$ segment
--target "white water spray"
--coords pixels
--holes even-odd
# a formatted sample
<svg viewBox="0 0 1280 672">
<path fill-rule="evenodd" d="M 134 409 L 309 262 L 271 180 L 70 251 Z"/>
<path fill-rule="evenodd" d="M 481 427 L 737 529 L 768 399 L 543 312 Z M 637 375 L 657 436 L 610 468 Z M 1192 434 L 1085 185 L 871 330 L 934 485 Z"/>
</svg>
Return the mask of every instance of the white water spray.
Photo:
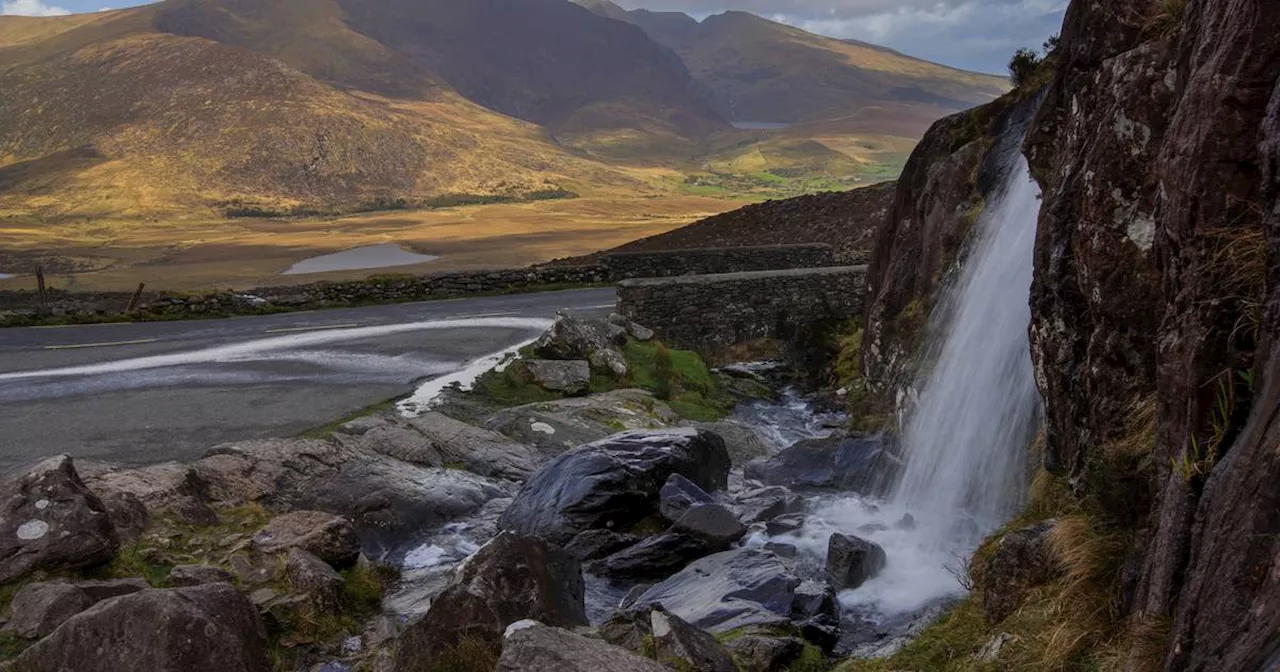
<svg viewBox="0 0 1280 672">
<path fill-rule="evenodd" d="M 932 338 L 924 354 L 924 365 L 918 381 L 919 403 L 909 416 L 903 435 L 908 459 L 893 501 L 918 516 L 938 521 L 971 518 L 980 534 L 992 531 L 1017 512 L 1027 485 L 1027 449 L 1037 426 L 1040 401 L 1034 381 L 1027 331 L 1030 320 L 1029 302 L 1036 224 L 1040 204 L 1038 186 L 1031 180 L 1025 159 L 1018 153 L 1016 163 L 980 223 L 968 259 L 955 283 L 945 292 L 931 322 Z"/>
</svg>

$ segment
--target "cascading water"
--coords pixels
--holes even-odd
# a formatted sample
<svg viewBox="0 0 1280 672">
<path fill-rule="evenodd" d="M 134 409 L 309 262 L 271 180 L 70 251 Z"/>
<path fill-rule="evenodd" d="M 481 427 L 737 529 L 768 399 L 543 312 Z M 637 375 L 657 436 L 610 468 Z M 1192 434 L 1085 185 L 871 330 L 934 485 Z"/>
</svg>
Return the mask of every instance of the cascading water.
<svg viewBox="0 0 1280 672">
<path fill-rule="evenodd" d="M 1029 175 L 1025 159 L 1017 153 L 1016 164 L 980 225 L 969 256 L 955 283 L 945 293 L 931 323 L 932 339 L 924 354 L 924 369 L 917 382 L 920 393 L 917 406 L 909 415 L 903 434 L 907 462 L 892 500 L 924 519 L 944 520 L 964 516 L 972 519 L 981 534 L 995 529 L 1015 513 L 1026 489 L 1027 461 L 1026 450 L 1036 431 L 1040 402 L 1033 375 L 1027 331 L 1030 320 L 1028 296 L 1032 278 L 1034 242 L 1039 205 L 1039 188 Z"/>
</svg>

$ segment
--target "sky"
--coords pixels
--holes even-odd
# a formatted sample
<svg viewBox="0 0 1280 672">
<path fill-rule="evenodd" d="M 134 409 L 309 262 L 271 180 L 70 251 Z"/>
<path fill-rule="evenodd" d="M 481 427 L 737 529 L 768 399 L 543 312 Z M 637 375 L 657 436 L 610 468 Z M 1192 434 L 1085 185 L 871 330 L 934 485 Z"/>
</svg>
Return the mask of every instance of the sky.
<svg viewBox="0 0 1280 672">
<path fill-rule="evenodd" d="M 1012 53 L 1022 47 L 1038 47 L 1050 35 L 1058 32 L 1068 0 L 619 0 L 624 7 L 684 11 L 700 19 L 726 10 L 748 11 L 816 33 L 841 38 L 853 38 L 894 48 L 910 55 L 961 68 L 1003 74 Z M 0 0 L 0 14 L 53 15 L 143 4 L 127 0 Z"/>
</svg>

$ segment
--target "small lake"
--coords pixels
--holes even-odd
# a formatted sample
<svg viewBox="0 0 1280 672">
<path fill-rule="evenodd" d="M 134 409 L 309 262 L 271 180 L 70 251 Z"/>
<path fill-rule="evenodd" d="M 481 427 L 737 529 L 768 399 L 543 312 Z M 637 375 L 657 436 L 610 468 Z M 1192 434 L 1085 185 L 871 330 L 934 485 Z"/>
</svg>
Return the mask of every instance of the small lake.
<svg viewBox="0 0 1280 672">
<path fill-rule="evenodd" d="M 351 270 L 382 268 L 417 264 L 432 261 L 440 257 L 412 252 L 395 243 L 381 244 L 354 248 L 339 252 L 309 258 L 297 263 L 281 274 L 286 275 L 296 275 Z"/>
<path fill-rule="evenodd" d="M 6 279 L 10 278 L 15 277 L 14 275 L 1 272 L 0 273 L 0 280 Z"/>
<path fill-rule="evenodd" d="M 731 125 L 740 130 L 779 130 L 789 128 L 792 123 L 740 121 L 730 121 Z"/>
</svg>

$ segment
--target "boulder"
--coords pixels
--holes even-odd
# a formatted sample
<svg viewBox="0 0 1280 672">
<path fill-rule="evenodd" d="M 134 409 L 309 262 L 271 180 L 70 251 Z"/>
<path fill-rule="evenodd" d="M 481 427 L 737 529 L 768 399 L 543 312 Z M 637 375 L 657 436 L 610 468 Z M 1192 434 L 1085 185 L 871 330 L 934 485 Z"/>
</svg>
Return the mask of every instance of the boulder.
<svg viewBox="0 0 1280 672">
<path fill-rule="evenodd" d="M 174 567 L 170 572 L 167 579 L 167 584 L 172 587 L 187 587 L 215 583 L 234 583 L 235 577 L 229 572 L 218 567 L 203 565 L 180 565 Z"/>
<path fill-rule="evenodd" d="M 545 465 L 528 480 L 500 519 L 501 527 L 521 534 L 539 536 L 562 546 L 583 530 L 600 528 L 626 530 L 640 521 L 657 513 L 661 487 L 672 474 L 681 474 L 706 491 L 720 490 L 727 485 L 730 462 L 722 441 L 715 434 L 689 428 L 625 432 L 565 453 Z"/>
<path fill-rule="evenodd" d="M 803 512 L 805 508 L 804 498 L 781 486 L 772 486 L 749 491 L 738 496 L 730 506 L 731 510 L 746 524 L 769 521 L 786 514 Z"/>
<path fill-rule="evenodd" d="M 37 570 L 55 571 L 88 567 L 110 562 L 119 547 L 119 540 L 101 500 L 80 479 L 69 456 L 64 455 L 45 460 L 25 472 L 0 484 L 0 584 L 11 582 Z"/>
<path fill-rule="evenodd" d="M 1056 577 L 1060 571 L 1049 540 L 1057 521 L 1047 521 L 1019 529 L 1006 534 L 1000 539 L 985 566 L 982 576 L 983 609 L 986 620 L 993 625 L 1002 621 L 1019 608 L 1026 592 L 1033 587 L 1046 583 Z"/>
<path fill-rule="evenodd" d="M 337 612 L 341 607 L 341 596 L 345 580 L 334 568 L 317 556 L 307 551 L 294 547 L 289 550 L 285 571 L 290 586 L 296 591 L 307 596 L 311 604 L 324 611 Z"/>
<path fill-rule="evenodd" d="M 769 456 L 775 449 L 774 444 L 753 426 L 733 419 L 727 419 L 714 422 L 694 422 L 689 425 L 712 432 L 722 437 L 732 461 L 735 466 L 745 465 L 752 460 Z"/>
<path fill-rule="evenodd" d="M 824 583 L 806 580 L 796 589 L 790 618 L 796 623 L 805 639 L 817 645 L 828 654 L 838 645 L 840 637 L 840 608 L 835 589 Z"/>
<path fill-rule="evenodd" d="M 505 639 L 496 672 L 643 672 L 669 672 L 668 668 L 658 663 L 602 641 L 577 635 L 564 630 L 537 624 L 530 624 L 526 627 L 515 628 Z"/>
<path fill-rule="evenodd" d="M 10 605 L 12 616 L 4 628 L 23 639 L 37 639 L 45 637 L 67 620 L 92 606 L 96 602 L 81 589 L 66 583 L 31 583 L 21 588 L 14 596 Z"/>
<path fill-rule="evenodd" d="M 261 553 L 270 555 L 287 552 L 296 548 L 313 554 L 323 561 L 335 566 L 346 567 L 354 563 L 360 552 L 360 545 L 353 525 L 347 519 L 327 513 L 316 511 L 296 511 L 275 517 L 259 532 L 255 535 L 252 542 L 254 549 Z"/>
<path fill-rule="evenodd" d="M 765 550 L 770 551 L 783 558 L 795 558 L 798 554 L 798 549 L 795 545 L 777 542 L 766 542 L 763 547 Z"/>
<path fill-rule="evenodd" d="M 631 320 L 625 316 L 618 313 L 611 313 L 606 320 L 611 324 L 621 327 L 625 330 L 626 334 L 638 341 L 645 342 L 652 340 L 655 336 L 653 331 Z"/>
<path fill-rule="evenodd" d="M 437 412 L 427 412 L 406 422 L 426 437 L 447 465 L 461 465 L 464 469 L 483 476 L 519 480 L 524 480 L 536 469 L 542 458 L 528 445 L 513 442 L 498 432 L 473 426 Z"/>
<path fill-rule="evenodd" d="M 745 477 L 768 485 L 848 491 L 871 495 L 881 494 L 888 481 L 884 476 L 896 459 L 890 438 L 880 436 L 800 440 L 769 459 L 752 461 L 744 467 Z"/>
<path fill-rule="evenodd" d="M 111 494 L 101 498 L 109 519 L 121 542 L 125 544 L 129 544 L 137 541 L 150 525 L 151 521 L 150 515 L 146 507 L 134 494 L 121 492 Z"/>
<path fill-rule="evenodd" d="M 218 522 L 217 516 L 206 504 L 203 497 L 203 485 L 192 466 L 173 462 L 167 462 L 137 468 L 105 471 L 86 478 L 85 483 L 94 492 L 104 499 L 125 495 L 132 495 L 142 502 L 151 517 L 170 516 L 187 523 L 199 525 L 212 525 Z"/>
<path fill-rule="evenodd" d="M 590 574 L 615 579 L 630 580 L 663 579 L 679 571 L 690 562 L 720 549 L 698 536 L 673 532 L 664 532 L 616 552 L 589 566 Z"/>
<path fill-rule="evenodd" d="M 330 442 L 310 439 L 291 438 L 247 441 L 219 445 L 207 451 L 204 457 L 190 465 L 202 483 L 207 502 L 233 507 L 251 501 L 282 509 L 296 508 L 295 503 L 306 486 L 315 480 L 332 474 L 348 462 L 358 459 L 366 453 L 345 448 Z"/>
<path fill-rule="evenodd" d="M 590 319 L 579 319 L 561 315 L 549 330 L 542 335 L 533 345 L 533 350 L 539 357 L 555 360 L 581 360 L 588 359 L 589 355 L 597 350 L 613 348 L 625 344 L 625 329 L 620 335 L 606 320 Z"/>
<path fill-rule="evenodd" d="M 650 614 L 655 659 L 681 669 L 693 669 L 702 672 L 738 672 L 738 668 L 729 652 L 710 634 L 694 627 L 677 616 L 656 607 Z"/>
<path fill-rule="evenodd" d="M 559 361 L 555 360 L 519 360 L 511 365 L 540 387 L 549 391 L 562 393 L 569 396 L 579 396 L 587 393 L 590 385 L 591 367 L 590 363 L 584 360 Z"/>
<path fill-rule="evenodd" d="M 671 522 L 675 522 L 691 507 L 696 504 L 713 503 L 715 500 L 701 488 L 680 474 L 672 474 L 663 485 L 659 492 L 659 512 L 662 517 Z"/>
<path fill-rule="evenodd" d="M 725 646 L 738 663 L 741 672 L 786 672 L 804 653 L 805 641 L 794 637 L 776 637 L 748 634 L 733 639 Z"/>
<path fill-rule="evenodd" d="M 110 580 L 102 580 L 80 581 L 72 585 L 84 592 L 94 603 L 105 600 L 150 589 L 151 585 L 144 579 L 135 577 Z"/>
<path fill-rule="evenodd" d="M 421 466 L 434 467 L 443 467 L 446 461 L 433 441 L 407 420 L 395 414 L 377 414 L 358 418 L 342 425 L 332 436 L 333 441 L 344 447 L 359 451 L 369 451 Z"/>
<path fill-rule="evenodd" d="M 148 670 L 178 672 L 268 672 L 272 669 L 263 628 L 253 605 L 229 584 L 212 585 L 166 590 L 147 590 L 104 601 L 70 618 L 53 632 L 24 651 L 11 663 L 14 672 L 116 672 L 120 670 Z"/>
<path fill-rule="evenodd" d="M 533 446 L 541 453 L 554 456 L 581 445 L 603 439 L 621 430 L 644 429 L 658 429 L 676 425 L 681 420 L 669 406 L 646 391 L 635 389 L 622 389 L 589 396 L 533 403 L 504 410 L 483 421 L 483 427 L 499 432 L 515 441 Z"/>
<path fill-rule="evenodd" d="M 697 504 L 688 509 L 671 527 L 672 532 L 688 534 L 703 540 L 711 549 L 724 550 L 744 536 L 747 529 L 730 510 L 719 504 L 711 503 L 709 504 Z"/>
<path fill-rule="evenodd" d="M 525 619 L 534 619 L 559 628 L 587 625 L 584 601 L 584 586 L 579 563 L 536 538 L 502 532 L 458 567 L 448 587 L 433 600 L 426 615 L 406 629 L 399 641 L 395 669 L 399 672 L 432 671 L 432 661 L 454 654 L 461 644 L 486 648 L 496 654 L 507 626 Z"/>
<path fill-rule="evenodd" d="M 636 600 L 633 609 L 660 605 L 695 626 L 717 634 L 750 625 L 788 625 L 790 621 L 797 589 L 803 581 L 775 554 L 760 549 L 742 548 L 710 555 L 694 562 L 678 573 L 649 589 Z"/>
<path fill-rule="evenodd" d="M 781 535 L 799 530 L 803 527 L 806 520 L 806 515 L 799 513 L 789 513 L 777 517 L 770 520 L 765 523 L 766 532 L 771 536 Z"/>
<path fill-rule="evenodd" d="M 588 358 L 589 368 L 611 374 L 616 378 L 624 378 L 628 371 L 628 365 L 622 353 L 612 348 L 603 348 L 592 352 Z"/>
<path fill-rule="evenodd" d="M 586 561 L 599 559 L 642 541 L 638 535 L 621 533 L 603 529 L 585 530 L 573 538 L 563 549 L 567 554 L 580 561 Z"/>
<path fill-rule="evenodd" d="M 882 547 L 873 542 L 857 537 L 834 533 L 829 540 L 825 571 L 828 584 L 835 590 L 851 589 L 856 588 L 880 572 L 886 562 L 886 555 Z"/>
</svg>

